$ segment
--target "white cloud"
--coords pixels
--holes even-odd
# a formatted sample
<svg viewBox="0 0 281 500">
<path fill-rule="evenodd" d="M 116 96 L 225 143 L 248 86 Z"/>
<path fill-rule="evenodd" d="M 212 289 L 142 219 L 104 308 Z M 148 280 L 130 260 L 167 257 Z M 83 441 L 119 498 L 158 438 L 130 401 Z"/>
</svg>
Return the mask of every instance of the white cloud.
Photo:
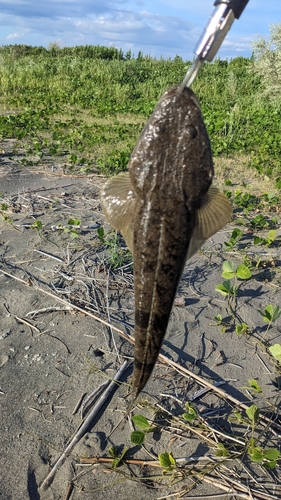
<svg viewBox="0 0 281 500">
<path fill-rule="evenodd" d="M 173 57 L 176 53 L 186 59 L 193 59 L 193 51 L 213 9 L 212 0 L 198 0 L 191 2 L 184 0 L 113 0 L 49 0 L 43 3 L 36 0 L 0 0 L 0 45 L 15 40 L 19 43 L 48 46 L 50 42 L 59 39 L 61 46 L 69 46 L 78 44 L 107 45 L 111 44 L 126 51 L 129 46 L 135 55 L 140 51 L 153 56 Z M 268 30 L 268 24 L 276 20 L 277 10 L 281 19 L 281 5 L 275 0 L 267 0 L 266 9 L 262 0 L 251 0 L 245 9 L 240 21 L 235 21 L 228 38 L 224 42 L 219 52 L 220 57 L 235 57 L 238 51 L 248 57 L 251 53 L 250 42 L 256 37 L 255 33 L 260 32 L 263 36 Z M 260 26 L 264 27 L 265 32 L 260 31 Z"/>
<path fill-rule="evenodd" d="M 16 32 L 8 35 L 7 35 L 6 39 L 8 40 L 12 40 L 18 38 L 20 38 L 22 35 L 20 33 Z"/>
</svg>

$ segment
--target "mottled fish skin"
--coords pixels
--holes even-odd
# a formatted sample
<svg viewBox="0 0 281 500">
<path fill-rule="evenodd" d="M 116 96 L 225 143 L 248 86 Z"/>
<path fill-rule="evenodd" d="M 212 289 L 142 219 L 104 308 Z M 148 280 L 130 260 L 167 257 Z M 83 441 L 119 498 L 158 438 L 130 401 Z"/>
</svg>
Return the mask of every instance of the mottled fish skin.
<svg viewBox="0 0 281 500">
<path fill-rule="evenodd" d="M 190 258 L 206 240 L 225 225 L 231 218 L 232 210 L 228 200 L 219 190 L 211 185 L 214 171 L 213 166 L 210 143 L 198 102 L 194 93 L 188 88 L 182 89 L 178 86 L 170 89 L 163 95 L 145 126 L 135 147 L 129 163 L 129 173 L 122 173 L 106 182 L 100 194 L 101 205 L 108 220 L 116 230 L 120 230 L 133 254 L 134 264 L 135 299 L 135 353 L 133 379 L 133 393 L 135 398 L 145 386 L 155 365 L 166 331 L 174 299 L 186 259 Z"/>
<path fill-rule="evenodd" d="M 174 299 L 186 259 L 191 238 L 196 222 L 196 214 L 212 181 L 213 173 L 213 166 L 210 143 L 199 106 L 193 92 L 187 88 L 180 93 L 179 87 L 174 87 L 164 94 L 146 125 L 131 156 L 129 168 L 131 184 L 141 201 L 134 220 L 134 238 L 133 243 L 134 255 L 135 307 L 135 355 L 133 379 L 133 389 L 136 397 L 149 379 L 157 359 L 166 331 Z"/>
</svg>

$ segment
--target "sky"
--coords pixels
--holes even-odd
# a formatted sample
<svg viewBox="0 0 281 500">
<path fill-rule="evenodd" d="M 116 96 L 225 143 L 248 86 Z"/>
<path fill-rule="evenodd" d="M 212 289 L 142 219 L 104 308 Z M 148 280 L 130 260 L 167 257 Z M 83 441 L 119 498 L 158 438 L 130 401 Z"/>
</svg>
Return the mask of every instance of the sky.
<svg viewBox="0 0 281 500">
<path fill-rule="evenodd" d="M 130 50 L 136 57 L 139 51 L 153 57 L 174 58 L 177 54 L 185 60 L 192 60 L 195 47 L 214 9 L 213 4 L 214 0 L 90 0 L 47 0 L 46 3 L 39 0 L 0 0 L 0 45 L 22 44 L 48 47 L 50 43 L 57 42 L 62 47 L 80 45 L 98 45 L 113 46 L 126 52 Z M 265 38 L 269 35 L 269 24 L 281 23 L 281 0 L 250 0 L 239 20 L 235 21 L 217 55 L 222 59 L 228 59 L 240 56 L 249 57 L 252 52 L 251 44 L 259 35 Z"/>
</svg>

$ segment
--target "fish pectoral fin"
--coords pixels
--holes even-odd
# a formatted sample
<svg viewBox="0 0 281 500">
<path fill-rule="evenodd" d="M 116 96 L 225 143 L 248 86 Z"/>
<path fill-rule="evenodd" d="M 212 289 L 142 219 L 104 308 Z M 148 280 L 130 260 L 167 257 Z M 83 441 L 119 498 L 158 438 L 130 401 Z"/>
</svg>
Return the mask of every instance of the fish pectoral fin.
<svg viewBox="0 0 281 500">
<path fill-rule="evenodd" d="M 103 212 L 107 220 L 114 229 L 118 231 L 121 231 L 127 245 L 133 254 L 133 241 L 134 217 L 137 200 L 137 196 L 132 187 L 131 184 L 128 172 L 123 172 L 108 180 L 101 189 L 100 194 L 100 200 Z"/>
<path fill-rule="evenodd" d="M 232 207 L 227 197 L 215 186 L 210 186 L 204 201 L 197 214 L 197 234 L 205 240 L 209 238 L 226 225 L 231 220 L 232 214 Z"/>
<path fill-rule="evenodd" d="M 204 201 L 197 213 L 195 229 L 194 229 L 189 246 L 187 259 L 194 255 L 208 238 L 209 238 L 226 225 L 231 220 L 232 214 L 232 207 L 227 197 L 215 186 L 210 186 Z"/>
</svg>

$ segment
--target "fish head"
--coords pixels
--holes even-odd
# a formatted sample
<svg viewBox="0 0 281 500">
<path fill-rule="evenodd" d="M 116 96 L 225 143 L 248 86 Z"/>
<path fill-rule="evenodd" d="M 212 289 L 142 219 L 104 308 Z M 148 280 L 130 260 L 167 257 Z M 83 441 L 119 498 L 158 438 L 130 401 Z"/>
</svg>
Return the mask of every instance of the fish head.
<svg viewBox="0 0 281 500">
<path fill-rule="evenodd" d="M 174 203 L 177 198 L 181 201 L 184 195 L 189 210 L 199 209 L 212 181 L 214 172 L 210 142 L 203 118 L 198 100 L 192 90 L 188 88 L 182 90 L 180 86 L 174 86 L 164 93 L 143 130 L 138 140 L 130 159 L 129 168 L 131 185 L 140 198 L 144 199 L 154 191 L 155 200 L 164 193 L 164 197 L 172 190 Z"/>
</svg>

